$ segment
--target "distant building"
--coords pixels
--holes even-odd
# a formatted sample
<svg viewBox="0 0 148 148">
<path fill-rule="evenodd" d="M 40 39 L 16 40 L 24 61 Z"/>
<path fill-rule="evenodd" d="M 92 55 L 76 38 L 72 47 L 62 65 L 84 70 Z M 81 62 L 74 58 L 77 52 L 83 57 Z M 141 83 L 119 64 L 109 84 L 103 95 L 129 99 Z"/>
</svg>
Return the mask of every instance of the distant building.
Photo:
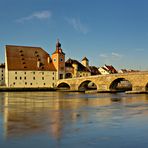
<svg viewBox="0 0 148 148">
<path fill-rule="evenodd" d="M 98 68 L 99 71 L 102 75 L 107 74 L 113 74 L 118 73 L 116 69 L 111 65 L 105 65 L 102 67 Z"/>
<path fill-rule="evenodd" d="M 66 67 L 65 72 L 66 73 L 65 78 L 80 77 L 90 76 L 91 74 L 90 70 L 86 67 L 76 60 L 70 59 L 68 59 L 65 63 L 65 69 Z"/>
<path fill-rule="evenodd" d="M 91 75 L 100 75 L 101 74 L 96 66 L 89 66 L 89 69 L 91 73 Z"/>
<path fill-rule="evenodd" d="M 97 75 L 101 73 L 99 72 L 97 67 L 93 66 L 89 66 L 89 60 L 85 57 L 84 57 L 81 62 L 81 64 L 79 61 L 72 59 L 69 58 L 65 63 L 65 78 L 81 77 L 91 76 L 92 75 Z"/>
<path fill-rule="evenodd" d="M 141 72 L 139 70 L 135 70 L 129 69 L 131 70 L 126 69 L 122 69 L 117 72 L 119 73 L 126 73 L 137 72 Z"/>
<path fill-rule="evenodd" d="M 5 64 L 0 64 L 0 86 L 4 86 L 5 84 Z"/>
</svg>

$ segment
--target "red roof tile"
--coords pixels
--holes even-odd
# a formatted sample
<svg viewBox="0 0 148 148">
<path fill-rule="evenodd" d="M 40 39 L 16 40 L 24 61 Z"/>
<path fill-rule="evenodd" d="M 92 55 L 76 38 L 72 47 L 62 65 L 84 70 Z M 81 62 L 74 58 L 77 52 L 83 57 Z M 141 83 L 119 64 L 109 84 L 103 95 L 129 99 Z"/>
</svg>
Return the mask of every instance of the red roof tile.
<svg viewBox="0 0 148 148">
<path fill-rule="evenodd" d="M 6 52 L 7 60 L 8 70 L 33 70 L 50 71 L 56 71 L 56 70 L 51 60 L 49 60 L 50 62 L 48 63 L 48 59 L 51 59 L 48 53 L 41 48 L 39 47 L 34 47 L 22 46 L 6 45 Z M 39 67 L 37 66 L 37 62 L 39 62 Z"/>
</svg>

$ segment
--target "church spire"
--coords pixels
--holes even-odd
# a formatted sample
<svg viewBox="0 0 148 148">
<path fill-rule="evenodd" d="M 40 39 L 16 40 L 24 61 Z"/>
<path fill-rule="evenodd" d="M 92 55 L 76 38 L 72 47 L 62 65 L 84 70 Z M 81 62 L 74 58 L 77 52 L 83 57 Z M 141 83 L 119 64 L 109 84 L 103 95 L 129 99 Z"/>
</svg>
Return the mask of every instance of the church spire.
<svg viewBox="0 0 148 148">
<path fill-rule="evenodd" d="M 59 39 L 57 39 L 56 48 L 56 49 L 60 50 L 58 49 L 61 49 L 61 42 L 60 44 Z"/>
<path fill-rule="evenodd" d="M 56 49 L 54 53 L 53 54 L 57 53 L 60 54 L 58 53 L 63 54 L 65 55 L 66 54 L 62 51 L 61 44 L 59 41 L 59 39 L 57 39 L 56 45 Z"/>
</svg>

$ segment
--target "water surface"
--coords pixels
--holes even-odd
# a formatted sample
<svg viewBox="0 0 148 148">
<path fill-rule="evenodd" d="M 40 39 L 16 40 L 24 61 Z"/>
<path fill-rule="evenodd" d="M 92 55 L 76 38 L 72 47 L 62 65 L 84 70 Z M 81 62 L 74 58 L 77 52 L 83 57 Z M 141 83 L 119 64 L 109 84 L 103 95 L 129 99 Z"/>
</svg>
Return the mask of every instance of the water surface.
<svg viewBox="0 0 148 148">
<path fill-rule="evenodd" d="M 46 148 L 59 148 L 57 147 L 63 148 L 67 147 L 74 148 L 89 148 L 93 147 L 108 148 L 127 148 L 136 147 L 147 148 L 148 146 L 148 95 L 141 94 L 137 95 L 120 93 L 114 94 L 90 94 L 67 92 L 7 92 L 3 93 L 0 93 L 0 148 L 30 148 L 34 147 L 39 148 L 43 147 Z"/>
</svg>

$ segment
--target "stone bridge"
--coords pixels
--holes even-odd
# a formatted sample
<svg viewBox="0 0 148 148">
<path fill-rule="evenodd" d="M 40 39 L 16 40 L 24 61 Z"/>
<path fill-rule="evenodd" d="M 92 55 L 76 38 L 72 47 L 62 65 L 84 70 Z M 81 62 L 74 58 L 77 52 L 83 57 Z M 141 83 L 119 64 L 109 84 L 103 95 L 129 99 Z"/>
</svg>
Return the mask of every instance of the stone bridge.
<svg viewBox="0 0 148 148">
<path fill-rule="evenodd" d="M 115 74 L 103 75 L 99 75 L 84 77 L 74 78 L 64 79 L 58 80 L 57 85 L 58 88 L 61 84 L 65 84 L 70 87 L 70 90 L 74 91 L 78 91 L 82 85 L 87 83 L 88 85 L 88 82 L 91 82 L 95 84 L 97 88 L 97 91 L 109 91 L 115 87 L 119 81 L 124 80 L 128 80 L 126 81 L 130 82 L 132 89 L 132 91 L 147 91 L 148 89 L 148 72 L 133 72 L 133 73 Z"/>
</svg>

